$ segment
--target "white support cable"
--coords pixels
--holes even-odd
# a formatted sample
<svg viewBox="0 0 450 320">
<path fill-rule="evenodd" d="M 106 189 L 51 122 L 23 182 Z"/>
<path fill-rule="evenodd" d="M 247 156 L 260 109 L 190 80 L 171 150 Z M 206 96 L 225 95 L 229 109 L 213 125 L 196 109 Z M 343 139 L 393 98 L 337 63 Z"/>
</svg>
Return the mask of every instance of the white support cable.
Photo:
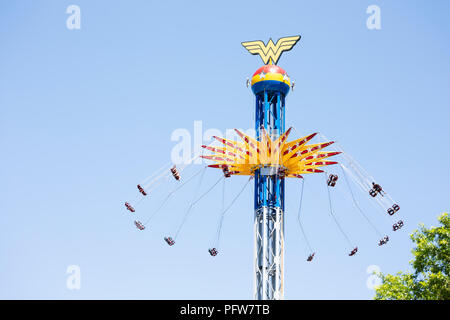
<svg viewBox="0 0 450 320">
<path fill-rule="evenodd" d="M 161 204 L 153 213 L 144 224 L 145 225 L 149 223 L 160 210 L 173 194 L 189 182 L 199 174 L 206 171 L 207 167 L 205 166 L 198 171 L 181 184 L 169 192 L 168 194 Z"/>
<path fill-rule="evenodd" d="M 350 194 L 353 201 L 353 204 L 358 210 L 361 214 L 367 221 L 377 234 L 377 235 L 382 236 L 382 234 L 371 221 L 363 211 L 360 206 L 354 195 L 349 182 L 346 174 L 341 164 L 339 164 L 343 173 L 346 184 L 347 185 L 349 194 Z"/>
<path fill-rule="evenodd" d="M 223 220 L 223 214 L 220 214 L 219 217 L 219 222 L 216 230 L 216 234 L 215 234 L 211 243 L 214 243 L 213 248 L 218 248 L 219 246 L 219 235 L 221 227 Z M 222 204 L 220 213 L 221 211 L 222 213 L 225 207 L 225 183 L 226 179 L 223 180 L 222 197 Z"/>
<path fill-rule="evenodd" d="M 381 204 L 377 198 L 375 198 L 375 202 L 370 200 L 373 200 L 371 199 L 368 200 L 375 209 L 378 212 L 387 220 L 391 223 L 391 219 L 387 216 L 387 213 L 385 208 L 382 203 Z M 342 169 L 344 169 L 347 174 L 351 177 L 354 183 L 360 186 L 357 179 L 352 178 L 352 173 L 353 172 L 346 167 L 346 166 L 341 163 L 340 166 L 341 164 Z"/>
<path fill-rule="evenodd" d="M 345 152 L 341 145 L 336 141 L 334 146 L 335 150 L 340 152 L 349 165 L 353 170 L 355 176 L 360 180 L 360 184 L 365 192 L 369 192 L 372 188 L 372 182 L 376 182 L 375 178 L 368 173 L 352 156 Z M 383 189 L 383 195 L 379 198 L 376 199 L 380 206 L 385 210 L 386 210 L 396 203 L 394 199 L 387 193 Z M 319 133 L 319 135 L 322 139 L 329 140 L 322 133 Z"/>
<path fill-rule="evenodd" d="M 171 162 L 165 163 L 162 167 L 155 171 L 150 175 L 140 182 L 139 184 L 143 186 L 147 185 L 149 183 L 150 179 L 159 174 L 167 169 L 171 166 Z"/>
<path fill-rule="evenodd" d="M 167 179 L 173 175 L 169 169 L 174 163 L 170 162 L 159 169 L 153 174 L 144 180 L 145 182 L 142 183 L 142 187 L 150 192 L 157 188 L 161 183 L 163 178 Z M 179 173 L 185 171 L 189 166 L 193 165 L 196 159 L 200 157 L 203 151 L 197 153 L 196 151 L 191 152 L 190 157 L 188 161 L 180 165 L 178 168 Z M 206 146 L 211 146 L 214 142 L 213 140 L 211 143 Z M 149 181 L 147 181 L 151 178 L 156 175 L 158 175 L 152 179 Z"/>
<path fill-rule="evenodd" d="M 300 217 L 302 206 L 303 197 L 304 185 L 304 177 L 302 180 L 302 187 L 301 191 L 299 208 L 297 218 L 300 229 L 302 234 L 309 249 L 311 253 L 314 252 L 307 237 L 302 225 Z"/>
<path fill-rule="evenodd" d="M 345 238 L 350 246 L 351 247 L 353 247 L 352 243 L 347 235 L 342 228 L 333 212 L 332 205 L 331 197 L 330 192 L 330 188 L 328 185 L 326 186 L 327 190 L 329 203 L 330 214 L 334 220 L 335 222 L 342 234 Z M 325 172 L 325 180 L 327 180 L 327 177 Z"/>
<path fill-rule="evenodd" d="M 363 190 L 369 191 L 371 188 L 371 182 L 374 181 L 372 177 L 366 173 L 364 175 L 365 170 L 348 154 L 347 154 L 336 140 L 331 148 L 335 151 L 339 152 L 342 156 L 348 163 L 350 167 L 352 167 L 354 174 L 359 180 L 359 182 Z M 323 142 L 332 141 L 323 134 L 319 132 L 318 136 Z"/>
<path fill-rule="evenodd" d="M 158 187 L 160 186 L 163 181 L 167 181 L 170 176 L 172 175 L 169 169 L 167 172 L 163 172 L 156 177 L 145 185 L 141 187 L 143 187 L 148 193 L 150 193 Z"/>
<path fill-rule="evenodd" d="M 187 217 L 188 217 L 191 210 L 195 205 L 197 203 L 207 194 L 223 179 L 226 177 L 222 176 L 205 192 L 199 197 L 189 205 L 188 209 L 184 216 L 182 221 L 174 237 L 174 239 L 176 239 L 186 221 L 187 221 Z"/>
<path fill-rule="evenodd" d="M 224 217 L 227 212 L 232 206 L 239 197 L 242 194 L 249 183 L 253 178 L 253 176 L 250 176 L 250 177 L 247 181 L 243 187 L 239 192 L 233 199 L 229 205 L 224 209 L 223 210 L 220 215 L 220 219 L 218 228 L 218 232 L 216 241 L 216 245 L 214 247 L 218 248 L 220 241 L 221 232 L 222 228 L 223 222 Z"/>
<path fill-rule="evenodd" d="M 200 157 L 203 153 L 203 149 L 202 147 L 198 153 L 197 152 L 196 150 L 192 151 L 191 155 L 189 160 L 181 166 L 180 167 L 179 171 L 181 172 L 191 165 L 194 164 L 195 160 Z M 217 142 L 214 138 L 210 143 L 205 146 L 210 147 L 211 147 Z"/>
</svg>

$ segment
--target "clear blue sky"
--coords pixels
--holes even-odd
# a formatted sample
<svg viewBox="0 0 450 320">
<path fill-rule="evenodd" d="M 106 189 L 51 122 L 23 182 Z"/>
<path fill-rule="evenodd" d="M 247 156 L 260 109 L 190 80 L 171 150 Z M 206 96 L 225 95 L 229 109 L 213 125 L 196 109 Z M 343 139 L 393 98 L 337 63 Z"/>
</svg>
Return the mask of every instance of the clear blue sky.
<svg viewBox="0 0 450 320">
<path fill-rule="evenodd" d="M 339 141 L 386 189 L 399 202 L 405 227 L 393 235 L 383 216 L 371 213 L 375 222 L 393 237 L 386 247 L 377 247 L 377 238 L 354 210 L 344 204 L 337 214 L 361 250 L 355 257 L 347 257 L 348 250 L 326 211 L 326 195 L 312 176 L 307 182 L 304 207 L 305 225 L 317 252 L 314 264 L 304 261 L 308 253 L 296 226 L 299 181 L 287 182 L 285 289 L 286 299 L 370 299 L 375 293 L 366 287 L 368 265 L 378 265 L 384 273 L 408 269 L 412 245 L 408 237 L 420 222 L 434 226 L 440 213 L 449 209 L 450 67 L 449 1 L 278 1 L 275 7 L 273 1 L 3 1 L 0 6 L 0 143 L 2 152 L 0 178 L 0 298 L 81 299 L 124 298 L 149 299 L 252 298 L 253 276 L 253 207 L 251 187 L 226 217 L 220 255 L 213 259 L 206 251 L 215 232 L 221 199 L 220 187 L 212 192 L 196 209 L 174 247 L 169 248 L 161 238 L 173 232 L 192 196 L 192 188 L 181 191 L 145 232 L 137 232 L 122 202 L 136 198 L 136 184 L 169 160 L 174 143 L 169 136 L 178 127 L 192 131 L 194 120 L 202 120 L 204 129 L 253 128 L 253 97 L 244 80 L 262 65 L 260 59 L 247 53 L 239 42 L 301 34 L 303 38 L 293 50 L 283 55 L 279 63 L 296 82 L 296 90 L 287 97 L 287 126 L 295 126 L 291 139 L 317 131 Z M 73 3 L 81 7 L 81 30 L 66 29 L 66 8 Z M 381 30 L 366 29 L 366 8 L 373 3 L 381 7 Z M 81 266 L 81 289 L 70 291 L 66 287 L 67 265 Z M 239 177 L 227 181 L 227 200 L 243 185 L 245 178 Z M 144 218 L 159 204 L 155 196 L 138 207 Z M 207 171 L 204 186 L 212 183 L 219 173 Z"/>
</svg>

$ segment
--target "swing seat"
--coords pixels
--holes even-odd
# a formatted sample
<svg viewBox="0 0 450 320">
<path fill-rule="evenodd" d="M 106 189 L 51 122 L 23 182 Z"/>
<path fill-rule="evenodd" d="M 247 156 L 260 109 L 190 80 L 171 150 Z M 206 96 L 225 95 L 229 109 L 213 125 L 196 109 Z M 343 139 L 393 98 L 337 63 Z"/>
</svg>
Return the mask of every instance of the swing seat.
<svg viewBox="0 0 450 320">
<path fill-rule="evenodd" d="M 314 257 L 315 253 L 313 253 L 309 255 L 307 259 L 308 262 L 312 261 Z"/>
<path fill-rule="evenodd" d="M 389 208 L 388 210 L 387 208 L 387 213 L 392 216 L 395 212 L 395 210 L 391 208 Z"/>
<path fill-rule="evenodd" d="M 227 166 L 224 166 L 222 169 L 224 176 L 227 178 L 231 177 L 231 172 L 230 174 L 229 170 Z"/>
<path fill-rule="evenodd" d="M 286 175 L 286 168 L 280 168 L 277 173 L 277 176 L 281 179 L 285 177 Z"/>
<path fill-rule="evenodd" d="M 328 179 L 327 181 L 327 185 L 333 187 L 336 185 L 336 181 L 338 180 L 338 176 L 336 175 L 330 174 Z"/>
<path fill-rule="evenodd" d="M 400 210 L 400 209 L 399 205 L 395 204 L 392 206 L 392 209 L 396 212 Z"/>
<path fill-rule="evenodd" d="M 170 237 L 164 237 L 165 242 L 166 241 L 169 246 L 173 246 L 175 243 L 175 241 Z"/>
<path fill-rule="evenodd" d="M 219 253 L 218 252 L 216 248 L 211 248 L 207 250 L 209 251 L 207 252 L 209 252 L 211 256 L 215 256 Z"/>
<path fill-rule="evenodd" d="M 180 175 L 177 169 L 176 168 L 175 164 L 170 170 L 173 176 L 177 181 L 180 180 Z"/>
<path fill-rule="evenodd" d="M 378 245 L 381 246 L 385 244 L 389 241 L 389 237 L 387 236 L 386 236 L 380 240 Z"/>
<path fill-rule="evenodd" d="M 139 221 L 134 221 L 135 226 L 140 230 L 144 230 L 145 228 L 145 226 Z"/>
<path fill-rule="evenodd" d="M 398 222 L 393 225 L 393 231 L 396 231 L 403 227 L 404 224 L 402 220 L 399 220 Z"/>
<path fill-rule="evenodd" d="M 147 194 L 143 188 L 138 183 L 137 187 L 140 193 L 144 195 L 145 197 Z"/>
<path fill-rule="evenodd" d="M 127 209 L 128 210 L 132 212 L 135 212 L 135 209 L 127 202 L 125 202 L 125 205 Z"/>
<path fill-rule="evenodd" d="M 358 248 L 356 247 L 350 252 L 349 256 L 352 256 L 356 254 L 358 250 Z"/>
<path fill-rule="evenodd" d="M 373 182 L 372 184 L 373 188 L 373 190 L 377 192 L 378 193 L 380 193 L 382 191 L 382 187 L 380 185 Z"/>
</svg>

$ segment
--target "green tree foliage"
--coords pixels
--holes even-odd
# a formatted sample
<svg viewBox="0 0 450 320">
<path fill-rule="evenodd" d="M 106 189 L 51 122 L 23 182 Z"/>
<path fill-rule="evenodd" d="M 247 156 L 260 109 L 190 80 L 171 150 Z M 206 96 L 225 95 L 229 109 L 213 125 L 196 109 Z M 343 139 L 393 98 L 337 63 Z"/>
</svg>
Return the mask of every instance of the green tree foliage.
<svg viewBox="0 0 450 320">
<path fill-rule="evenodd" d="M 414 270 L 414 273 L 399 272 L 395 275 L 385 274 L 378 273 L 383 283 L 376 288 L 375 300 L 450 300 L 450 294 L 450 218 L 448 213 L 444 213 L 438 217 L 440 225 L 437 227 L 426 228 L 423 224 L 410 236 L 416 247 L 412 251 L 414 258 L 410 263 Z"/>
</svg>

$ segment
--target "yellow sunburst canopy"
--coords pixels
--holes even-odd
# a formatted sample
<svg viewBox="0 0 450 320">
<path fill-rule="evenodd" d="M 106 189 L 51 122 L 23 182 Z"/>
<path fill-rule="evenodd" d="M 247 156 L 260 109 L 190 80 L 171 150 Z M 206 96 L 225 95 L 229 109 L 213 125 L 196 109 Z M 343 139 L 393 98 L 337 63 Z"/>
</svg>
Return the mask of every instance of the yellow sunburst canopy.
<svg viewBox="0 0 450 320">
<path fill-rule="evenodd" d="M 227 169 L 230 174 L 243 175 L 253 175 L 255 170 L 263 168 L 270 170 L 283 177 L 292 177 L 301 178 L 302 174 L 323 172 L 320 167 L 337 164 L 337 162 L 324 160 L 330 157 L 339 154 L 341 152 L 325 152 L 321 150 L 334 143 L 334 141 L 315 144 L 307 144 L 317 133 L 312 134 L 290 142 L 286 142 L 292 127 L 276 139 L 272 140 L 265 129 L 261 127 L 260 132 L 260 142 L 236 129 L 235 130 L 243 142 L 239 142 L 214 136 L 215 139 L 224 145 L 224 147 L 201 146 L 214 154 L 210 155 L 204 155 L 201 157 L 215 162 L 215 164 L 209 165 L 209 167 Z"/>
</svg>

